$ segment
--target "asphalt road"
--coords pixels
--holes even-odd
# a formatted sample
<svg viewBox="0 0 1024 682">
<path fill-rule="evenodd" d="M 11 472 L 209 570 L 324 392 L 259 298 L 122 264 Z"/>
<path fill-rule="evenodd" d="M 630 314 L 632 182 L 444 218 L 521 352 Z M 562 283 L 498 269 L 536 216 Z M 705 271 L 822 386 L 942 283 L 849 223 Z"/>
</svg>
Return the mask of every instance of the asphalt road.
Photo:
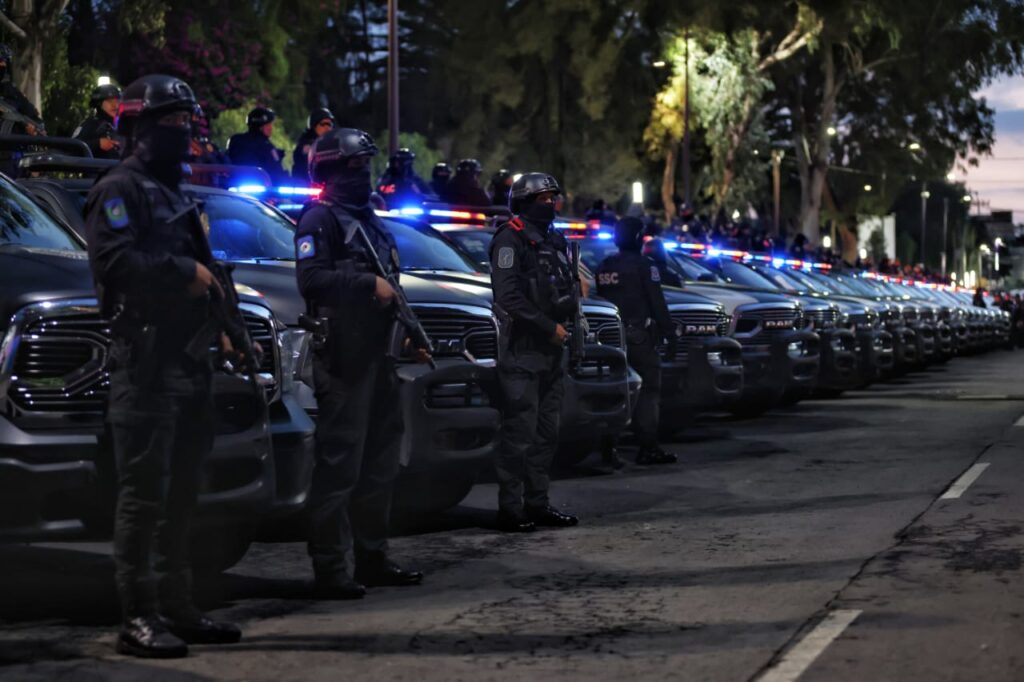
<svg viewBox="0 0 1024 682">
<path fill-rule="evenodd" d="M 317 603 L 308 598 L 309 563 L 300 544 L 257 545 L 240 565 L 202 595 L 206 607 L 245 626 L 241 645 L 194 648 L 190 659 L 141 663 L 111 653 L 117 614 L 106 546 L 0 547 L 0 678 L 24 680 L 473 680 L 752 680 L 1024 680 L 1024 535 L 1024 426 L 1013 426 L 1024 413 L 1024 354 L 999 353 L 959 360 L 921 374 L 828 401 L 808 401 L 754 420 L 708 419 L 674 446 L 684 461 L 670 468 L 628 467 L 623 474 L 605 474 L 593 464 L 562 473 L 555 485 L 555 502 L 584 519 L 579 528 L 508 537 L 486 529 L 494 506 L 494 486 L 480 484 L 462 507 L 394 539 L 394 557 L 429 573 L 423 587 L 376 589 L 362 602 Z"/>
</svg>

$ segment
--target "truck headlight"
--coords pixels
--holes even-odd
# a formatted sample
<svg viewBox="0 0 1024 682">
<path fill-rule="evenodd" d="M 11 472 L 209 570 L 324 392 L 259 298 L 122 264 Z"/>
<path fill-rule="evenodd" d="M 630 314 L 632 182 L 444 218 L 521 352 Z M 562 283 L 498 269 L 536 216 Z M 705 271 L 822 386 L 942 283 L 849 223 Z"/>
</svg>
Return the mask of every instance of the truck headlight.
<svg viewBox="0 0 1024 682">
<path fill-rule="evenodd" d="M 305 330 L 294 328 L 283 329 L 277 334 L 280 346 L 281 361 L 282 393 L 293 390 L 295 381 L 299 380 L 305 357 L 309 349 L 309 335 Z"/>
</svg>

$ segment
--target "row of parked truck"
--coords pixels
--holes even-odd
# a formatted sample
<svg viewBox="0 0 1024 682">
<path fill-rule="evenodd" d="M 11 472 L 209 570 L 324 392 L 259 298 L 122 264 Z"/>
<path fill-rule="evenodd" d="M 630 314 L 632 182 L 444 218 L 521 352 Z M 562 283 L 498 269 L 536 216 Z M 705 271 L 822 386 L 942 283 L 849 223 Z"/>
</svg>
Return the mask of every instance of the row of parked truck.
<svg viewBox="0 0 1024 682">
<path fill-rule="evenodd" d="M 1009 341 L 1009 317 L 1000 310 L 974 307 L 962 292 L 819 268 L 809 264 L 666 242 L 664 263 L 684 284 L 665 288 L 670 312 L 683 329 L 683 342 L 663 351 L 663 421 L 666 431 L 678 430 L 700 413 L 715 410 L 750 416 L 815 394 L 832 395 L 964 354 L 997 348 Z M 0 178 L 0 540 L 23 541 L 102 537 L 110 531 L 114 499 L 113 458 L 104 416 L 109 325 L 99 314 L 85 250 L 82 206 L 93 179 L 113 162 L 93 159 L 70 141 L 57 141 L 53 148 L 24 155 L 15 177 Z M 186 191 L 209 218 L 209 239 L 216 258 L 235 263 L 235 277 L 251 333 L 267 351 L 259 377 L 263 392 L 253 392 L 244 377 L 222 374 L 216 380 L 217 439 L 204 471 L 194 557 L 203 568 L 220 571 L 238 561 L 254 538 L 298 535 L 311 476 L 316 408 L 312 387 L 309 337 L 297 324 L 304 307 L 294 281 L 293 217 L 318 191 L 311 187 L 271 187 L 259 169 L 196 167 Z M 492 460 L 500 425 L 493 370 L 498 345 L 485 250 L 503 211 L 429 205 L 397 208 L 381 214 L 398 245 L 407 295 L 436 347 L 437 369 L 411 363 L 400 365 L 405 431 L 395 513 L 404 517 L 439 512 L 460 502 Z M 582 304 L 587 321 L 585 359 L 571 372 L 563 405 L 560 459 L 576 463 L 594 452 L 604 438 L 626 430 L 640 379 L 625 360 L 623 327 L 615 305 L 593 297 Z M 581 242 L 584 264 L 591 270 L 614 248 L 606 232 L 582 222 L 560 219 L 558 227 Z"/>
</svg>

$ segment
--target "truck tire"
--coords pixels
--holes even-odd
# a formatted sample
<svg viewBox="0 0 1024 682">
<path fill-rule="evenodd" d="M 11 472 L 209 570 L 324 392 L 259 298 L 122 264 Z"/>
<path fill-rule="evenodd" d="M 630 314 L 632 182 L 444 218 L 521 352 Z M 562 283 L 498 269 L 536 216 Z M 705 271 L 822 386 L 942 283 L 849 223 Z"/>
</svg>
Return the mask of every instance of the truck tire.
<svg viewBox="0 0 1024 682">
<path fill-rule="evenodd" d="M 250 523 L 242 521 L 220 522 L 198 525 L 193 529 L 191 545 L 191 556 L 193 573 L 199 577 L 213 577 L 228 570 L 240 562 L 252 544 L 255 530 Z"/>
<path fill-rule="evenodd" d="M 439 513 L 458 505 L 469 493 L 476 482 L 479 466 L 462 465 L 455 467 L 443 467 L 432 470 L 413 472 L 402 472 L 395 485 L 393 501 L 392 518 L 413 518 L 418 515 Z"/>
</svg>

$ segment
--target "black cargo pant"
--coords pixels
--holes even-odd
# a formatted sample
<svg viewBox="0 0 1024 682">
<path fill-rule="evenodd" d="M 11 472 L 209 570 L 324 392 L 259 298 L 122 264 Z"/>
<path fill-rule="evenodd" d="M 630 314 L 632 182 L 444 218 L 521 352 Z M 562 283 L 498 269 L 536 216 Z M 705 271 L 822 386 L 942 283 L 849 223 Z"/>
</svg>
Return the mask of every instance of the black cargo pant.
<svg viewBox="0 0 1024 682">
<path fill-rule="evenodd" d="M 642 383 L 632 415 L 632 429 L 642 449 L 655 448 L 658 442 L 661 390 L 661 359 L 653 340 L 652 334 L 647 330 L 645 340 L 639 343 L 631 342 L 627 344 L 627 358 L 629 365 L 642 377 Z"/>
<path fill-rule="evenodd" d="M 199 366 L 179 354 L 161 353 L 161 366 L 142 372 L 127 343 L 114 343 L 108 418 L 111 425 L 118 479 L 118 490 L 114 532 L 114 554 L 116 582 L 125 619 L 151 615 L 159 610 L 191 603 L 191 576 L 189 550 L 191 523 L 196 503 L 203 461 L 212 448 L 214 437 L 214 409 L 211 391 L 212 371 L 208 362 Z"/>
<path fill-rule="evenodd" d="M 314 358 L 314 382 L 318 408 L 315 461 L 309 507 L 311 526 L 308 548 L 316 576 L 323 580 L 340 573 L 351 573 L 354 566 L 383 561 L 387 555 L 390 515 L 394 480 L 399 473 L 401 440 L 403 425 L 400 389 L 393 362 L 382 355 L 361 359 L 358 370 L 348 371 L 341 377 L 328 372 L 329 359 L 318 353 Z"/>
<path fill-rule="evenodd" d="M 561 352 L 513 351 L 498 364 L 498 377 L 503 400 L 502 411 L 503 415 L 500 442 L 496 462 L 496 471 L 499 488 L 499 510 L 511 514 L 523 514 L 524 508 L 541 509 L 549 505 L 549 472 L 558 442 L 559 419 L 564 391 L 564 370 Z"/>
</svg>

